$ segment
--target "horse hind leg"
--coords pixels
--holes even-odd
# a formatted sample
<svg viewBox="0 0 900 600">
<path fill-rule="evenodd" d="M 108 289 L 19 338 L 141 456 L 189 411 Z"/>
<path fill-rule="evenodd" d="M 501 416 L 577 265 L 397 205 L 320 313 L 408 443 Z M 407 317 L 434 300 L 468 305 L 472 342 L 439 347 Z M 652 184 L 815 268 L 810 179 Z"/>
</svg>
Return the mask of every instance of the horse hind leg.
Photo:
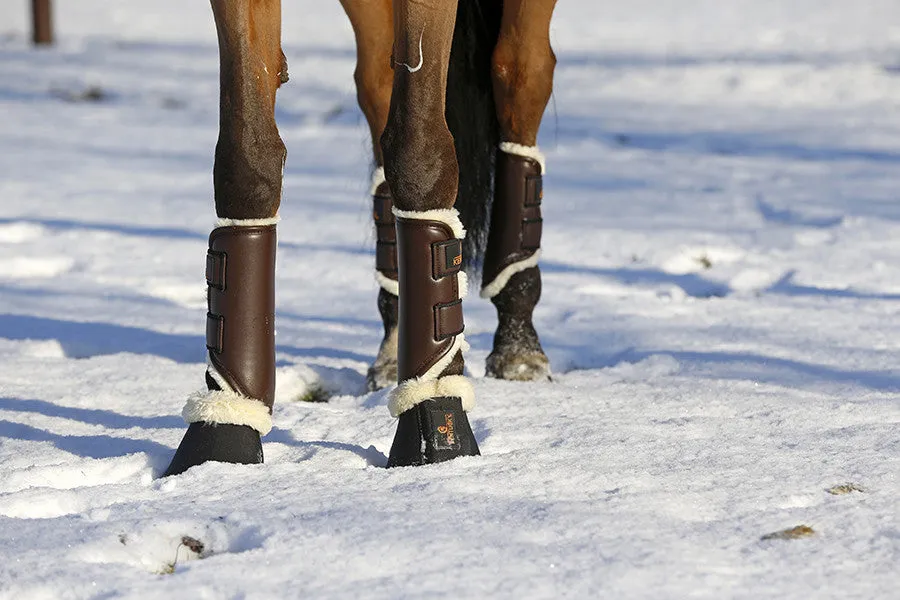
<svg viewBox="0 0 900 600">
<path fill-rule="evenodd" d="M 367 387 L 371 392 L 392 385 L 397 379 L 398 268 L 397 267 L 395 222 L 393 214 L 393 197 L 384 175 L 383 156 L 379 141 L 387 121 L 390 104 L 393 75 L 390 62 L 394 33 L 391 0 L 377 0 L 369 2 L 354 0 L 340 0 L 354 30 L 357 50 L 357 63 L 354 75 L 358 102 L 370 129 L 375 167 L 372 179 L 373 218 L 376 230 L 376 262 L 375 277 L 380 287 L 377 302 L 384 328 L 384 335 L 377 357 L 367 372 Z"/>
<path fill-rule="evenodd" d="M 206 376 L 207 390 L 189 397 L 183 413 L 189 427 L 165 475 L 179 474 L 193 466 L 209 461 L 250 464 L 264 461 L 260 437 L 270 430 L 275 384 L 274 319 L 274 276 L 277 212 L 280 205 L 285 148 L 279 136 L 274 118 L 275 92 L 287 78 L 286 63 L 280 45 L 281 21 L 280 0 L 212 0 L 220 51 L 220 129 L 215 155 L 214 180 L 216 213 L 219 219 L 210 235 L 206 267 L 208 290 L 207 340 L 208 364 Z"/>
<path fill-rule="evenodd" d="M 438 462 L 479 452 L 465 412 L 474 405 L 474 392 L 470 382 L 462 375 L 464 342 L 461 299 L 466 293 L 465 275 L 462 271 L 462 241 L 464 230 L 454 207 L 459 175 L 454 143 L 444 117 L 448 64 L 458 2 L 424 2 L 420 0 L 395 0 L 394 78 L 389 118 L 381 139 L 385 162 L 385 172 L 395 203 L 399 281 L 398 385 L 389 398 L 390 413 L 399 419 L 387 466 L 404 466 Z"/>
<path fill-rule="evenodd" d="M 551 92 L 555 58 L 549 43 L 549 25 L 556 0 L 505 0 L 500 34 L 492 59 L 494 95 L 503 142 L 497 152 L 494 201 L 484 265 L 482 297 L 491 299 L 498 312 L 498 327 L 494 337 L 493 349 L 487 360 L 487 374 L 497 378 L 528 381 L 547 379 L 550 373 L 549 362 L 542 348 L 532 321 L 533 311 L 541 296 L 541 276 L 538 264 L 542 226 L 541 209 L 544 159 L 536 145 L 537 133 Z"/>
</svg>

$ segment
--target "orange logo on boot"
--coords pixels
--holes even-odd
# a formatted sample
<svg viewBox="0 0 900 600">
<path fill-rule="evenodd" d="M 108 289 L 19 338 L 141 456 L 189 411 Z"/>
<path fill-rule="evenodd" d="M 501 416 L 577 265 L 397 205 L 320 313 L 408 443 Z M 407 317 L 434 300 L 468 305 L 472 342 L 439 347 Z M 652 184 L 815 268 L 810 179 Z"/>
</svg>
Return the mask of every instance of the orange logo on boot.
<svg viewBox="0 0 900 600">
<path fill-rule="evenodd" d="M 444 441 L 447 446 L 452 446 L 456 443 L 453 413 L 448 413 L 444 412 L 444 425 L 438 427 L 437 429 L 440 434 L 444 436 Z"/>
</svg>

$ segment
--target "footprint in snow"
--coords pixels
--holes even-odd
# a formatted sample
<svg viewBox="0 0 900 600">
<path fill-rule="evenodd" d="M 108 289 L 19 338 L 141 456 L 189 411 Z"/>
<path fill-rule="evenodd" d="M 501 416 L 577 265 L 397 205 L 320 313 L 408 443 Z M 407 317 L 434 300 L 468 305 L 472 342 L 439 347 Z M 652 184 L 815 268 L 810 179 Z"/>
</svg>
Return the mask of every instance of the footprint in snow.
<svg viewBox="0 0 900 600">
<path fill-rule="evenodd" d="M 182 564 L 223 554 L 244 552 L 260 548 L 267 539 L 256 526 L 232 522 L 225 518 L 219 518 L 208 522 L 185 520 L 166 522 L 141 523 L 100 540 L 86 544 L 74 552 L 75 557 L 88 563 L 113 564 L 124 564 L 140 568 L 154 574 L 174 574 Z"/>
<path fill-rule="evenodd" d="M 133 454 L 127 456 L 99 459 L 86 458 L 74 463 L 70 462 L 52 465 L 42 465 L 13 471 L 0 482 L 0 515 L 19 519 L 52 518 L 79 513 L 98 507 L 95 488 L 104 485 L 113 485 L 138 479 L 148 484 L 152 476 L 152 468 L 144 454 Z"/>
</svg>

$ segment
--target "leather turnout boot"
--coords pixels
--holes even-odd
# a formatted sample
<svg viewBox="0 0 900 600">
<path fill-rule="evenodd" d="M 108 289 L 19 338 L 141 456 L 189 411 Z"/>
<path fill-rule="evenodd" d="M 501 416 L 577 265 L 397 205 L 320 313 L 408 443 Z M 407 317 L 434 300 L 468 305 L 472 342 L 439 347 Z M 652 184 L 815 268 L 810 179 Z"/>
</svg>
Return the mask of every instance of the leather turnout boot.
<svg viewBox="0 0 900 600">
<path fill-rule="evenodd" d="M 495 191 L 487 249 L 484 263 L 482 297 L 490 299 L 497 309 L 498 327 L 494 339 L 493 349 L 487 360 L 486 375 L 500 379 L 526 381 L 548 380 L 550 376 L 550 366 L 532 322 L 532 315 L 541 293 L 541 277 L 538 265 L 542 230 L 541 206 L 543 193 L 542 180 L 544 160 L 537 148 L 504 142 L 496 154 Z"/>
<path fill-rule="evenodd" d="M 395 219 L 393 212 L 393 200 L 389 186 L 385 180 L 383 168 L 379 167 L 373 175 L 372 195 L 373 203 L 373 216 L 376 232 L 376 265 L 375 276 L 380 288 L 378 298 L 378 307 L 384 327 L 384 337 L 381 343 L 377 357 L 367 372 L 367 391 L 375 391 L 389 386 L 397 381 L 397 345 L 398 295 L 399 291 L 396 240 Z"/>
<path fill-rule="evenodd" d="M 191 395 L 182 414 L 190 426 L 164 476 L 178 474 L 193 466 L 209 461 L 251 464 L 264 462 L 260 438 L 272 428 L 271 414 L 275 389 L 274 316 L 274 275 L 276 244 L 276 219 L 237 221 L 223 219 L 210 235 L 206 267 L 208 302 L 206 345 L 208 350 L 207 391 Z"/>
<path fill-rule="evenodd" d="M 541 204 L 543 195 L 542 177 L 543 167 L 543 158 L 535 148 L 503 143 L 496 156 L 495 189 L 491 218 L 491 223 L 483 270 L 481 297 L 488 299 L 497 295 L 505 286 L 513 275 L 526 269 L 537 266 L 540 253 L 542 226 Z"/>
<path fill-rule="evenodd" d="M 466 292 L 466 278 L 462 268 L 462 238 L 465 232 L 454 208 L 421 212 L 395 210 L 399 275 L 399 299 L 398 386 L 389 399 L 391 415 L 400 418 L 387 466 L 407 466 L 439 462 L 466 455 L 478 455 L 479 451 L 465 412 L 474 406 L 474 392 L 470 382 L 463 375 L 462 351 L 467 348 L 463 334 L 462 300 Z"/>
</svg>

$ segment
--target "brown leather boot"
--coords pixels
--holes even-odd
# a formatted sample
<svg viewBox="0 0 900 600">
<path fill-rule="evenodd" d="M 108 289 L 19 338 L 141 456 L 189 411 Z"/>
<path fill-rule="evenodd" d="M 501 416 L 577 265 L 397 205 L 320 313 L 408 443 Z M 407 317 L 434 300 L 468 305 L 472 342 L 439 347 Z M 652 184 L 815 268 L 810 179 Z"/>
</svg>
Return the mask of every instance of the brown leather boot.
<svg viewBox="0 0 900 600">
<path fill-rule="evenodd" d="M 462 456 L 480 454 L 465 412 L 474 406 L 474 391 L 463 373 L 462 352 L 465 348 L 462 300 L 466 292 L 466 279 L 462 269 L 462 240 L 464 230 L 454 209 L 419 212 L 395 211 L 399 274 L 399 299 L 398 388 L 392 393 L 389 403 L 391 414 L 400 419 L 387 466 L 405 466 L 439 462 Z"/>
<path fill-rule="evenodd" d="M 208 390 L 190 397 L 182 413 L 189 428 L 164 476 L 179 474 L 193 466 L 209 461 L 251 464 L 264 462 L 260 438 L 270 430 L 275 387 L 274 316 L 274 275 L 276 244 L 276 219 L 237 221 L 223 219 L 210 235 L 206 271 L 208 290 L 208 308 L 206 334 L 209 363 L 206 376 Z"/>
<path fill-rule="evenodd" d="M 490 299 L 498 311 L 498 328 L 495 334 L 493 349 L 487 360 L 487 375 L 502 379 L 528 381 L 547 379 L 550 373 L 549 362 L 542 348 L 532 322 L 533 310 L 540 298 L 541 280 L 538 266 L 542 229 L 541 203 L 543 195 L 542 186 L 543 158 L 536 148 L 507 143 L 503 143 L 496 155 L 495 190 L 490 229 L 484 264 L 481 297 Z"/>
<path fill-rule="evenodd" d="M 397 381 L 397 361 L 398 277 L 395 220 L 393 212 L 393 200 L 389 186 L 384 178 L 383 168 L 378 168 L 373 176 L 373 217 L 376 229 L 376 279 L 379 284 L 378 307 L 384 327 L 384 336 L 376 359 L 367 371 L 367 390 L 373 391 L 390 386 Z"/>
</svg>

